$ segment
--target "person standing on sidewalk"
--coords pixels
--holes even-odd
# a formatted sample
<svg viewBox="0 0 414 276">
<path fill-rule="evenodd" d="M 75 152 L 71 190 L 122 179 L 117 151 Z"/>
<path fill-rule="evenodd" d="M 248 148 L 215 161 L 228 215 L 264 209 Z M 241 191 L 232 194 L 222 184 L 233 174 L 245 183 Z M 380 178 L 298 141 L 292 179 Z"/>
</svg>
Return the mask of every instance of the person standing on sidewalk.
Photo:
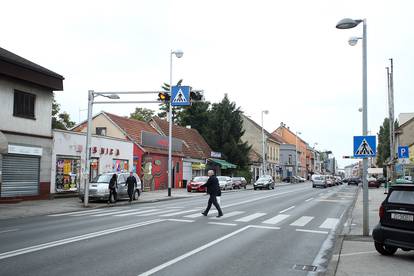
<svg viewBox="0 0 414 276">
<path fill-rule="evenodd" d="M 206 188 L 207 188 L 207 192 L 209 195 L 209 199 L 207 207 L 204 212 L 201 213 L 205 216 L 207 216 L 209 211 L 211 207 L 211 205 L 214 205 L 218 212 L 217 218 L 223 216 L 223 213 L 217 201 L 217 196 L 221 196 L 221 192 L 218 179 L 217 178 L 214 174 L 214 170 L 209 170 L 208 173 L 209 178 L 206 183 L 202 186 Z"/>
<path fill-rule="evenodd" d="M 131 171 L 129 176 L 126 181 L 128 196 L 129 194 L 129 202 L 132 202 L 133 198 L 133 193 L 134 195 L 135 188 L 137 184 L 137 181 L 133 174 L 133 172 Z"/>
<path fill-rule="evenodd" d="M 117 196 L 117 175 L 115 174 L 113 174 L 112 178 L 110 180 L 108 188 L 110 193 L 109 192 L 108 204 L 112 203 L 111 202 L 112 197 L 113 195 L 114 201 L 116 204 Z"/>
</svg>

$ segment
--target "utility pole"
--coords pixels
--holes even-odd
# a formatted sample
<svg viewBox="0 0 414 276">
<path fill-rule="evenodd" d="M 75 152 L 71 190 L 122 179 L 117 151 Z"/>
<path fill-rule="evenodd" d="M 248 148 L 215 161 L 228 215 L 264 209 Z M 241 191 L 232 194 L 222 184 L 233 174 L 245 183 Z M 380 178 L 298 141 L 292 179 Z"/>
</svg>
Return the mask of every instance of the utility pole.
<svg viewBox="0 0 414 276">
<path fill-rule="evenodd" d="M 394 127 L 395 129 L 394 122 L 394 102 L 393 79 L 393 60 L 391 57 L 390 62 L 390 67 L 386 67 L 387 71 L 388 96 L 389 121 L 389 129 L 390 155 L 389 170 L 389 174 L 390 182 L 392 183 L 395 179 L 394 158 L 395 160 L 395 132 Z"/>
</svg>

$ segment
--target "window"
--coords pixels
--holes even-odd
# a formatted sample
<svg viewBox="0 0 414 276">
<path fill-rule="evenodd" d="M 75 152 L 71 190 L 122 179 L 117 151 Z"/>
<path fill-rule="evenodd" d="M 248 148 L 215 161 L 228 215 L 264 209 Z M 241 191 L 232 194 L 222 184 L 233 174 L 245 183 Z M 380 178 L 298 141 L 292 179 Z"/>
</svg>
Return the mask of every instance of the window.
<svg viewBox="0 0 414 276">
<path fill-rule="evenodd" d="M 178 161 L 176 164 L 176 173 L 179 173 L 180 171 L 180 166 Z"/>
<path fill-rule="evenodd" d="M 289 153 L 288 164 L 292 164 L 292 155 L 290 154 Z"/>
<path fill-rule="evenodd" d="M 21 91 L 15 90 L 14 93 L 14 103 L 13 116 L 28 118 L 35 119 L 35 100 L 36 96 L 32 94 L 23 92 Z"/>
<path fill-rule="evenodd" d="M 397 190 L 393 190 L 388 199 L 388 202 L 391 203 L 410 204 L 414 204 L 414 191 Z"/>
<path fill-rule="evenodd" d="M 107 134 L 107 128 L 105 127 L 96 127 L 96 135 L 106 136 Z"/>
</svg>

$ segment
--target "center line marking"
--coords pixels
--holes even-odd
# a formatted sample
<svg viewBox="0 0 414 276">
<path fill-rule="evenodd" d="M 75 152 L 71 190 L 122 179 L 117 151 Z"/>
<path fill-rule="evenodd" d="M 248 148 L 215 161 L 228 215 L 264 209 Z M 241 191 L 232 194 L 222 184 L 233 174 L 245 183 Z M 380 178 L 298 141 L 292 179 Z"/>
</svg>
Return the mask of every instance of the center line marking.
<svg viewBox="0 0 414 276">
<path fill-rule="evenodd" d="M 283 213 L 292 209 L 296 207 L 294 206 L 292 206 L 290 207 L 279 212 L 279 213 Z"/>
<path fill-rule="evenodd" d="M 307 202 L 308 202 L 312 200 L 313 199 L 315 198 L 312 197 L 304 201 Z"/>
</svg>

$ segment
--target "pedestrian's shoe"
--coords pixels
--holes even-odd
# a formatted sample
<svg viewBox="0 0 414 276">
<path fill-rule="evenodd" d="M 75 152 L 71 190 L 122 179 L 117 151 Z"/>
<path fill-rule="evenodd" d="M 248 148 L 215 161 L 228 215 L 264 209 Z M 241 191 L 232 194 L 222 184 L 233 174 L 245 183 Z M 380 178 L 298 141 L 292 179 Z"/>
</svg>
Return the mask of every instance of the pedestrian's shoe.
<svg viewBox="0 0 414 276">
<path fill-rule="evenodd" d="M 204 212 L 200 213 L 204 216 L 207 216 L 207 213 Z"/>
<path fill-rule="evenodd" d="M 223 216 L 223 214 L 218 214 L 216 217 L 218 218 Z"/>
</svg>

